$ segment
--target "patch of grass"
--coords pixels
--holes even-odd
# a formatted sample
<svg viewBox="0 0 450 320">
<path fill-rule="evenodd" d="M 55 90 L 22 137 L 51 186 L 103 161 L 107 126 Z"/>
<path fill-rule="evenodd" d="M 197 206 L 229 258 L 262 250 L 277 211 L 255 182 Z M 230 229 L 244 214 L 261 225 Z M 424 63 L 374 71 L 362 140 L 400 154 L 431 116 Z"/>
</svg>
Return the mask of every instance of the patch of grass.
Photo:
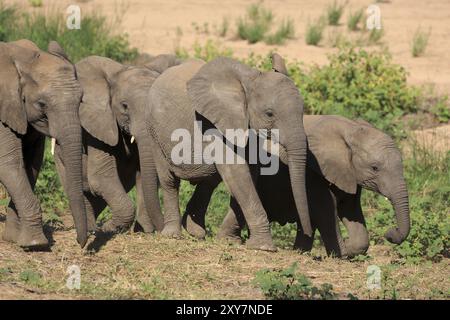
<svg viewBox="0 0 450 320">
<path fill-rule="evenodd" d="M 28 0 L 29 4 L 33 7 L 42 7 L 43 5 L 43 1 L 41 0 Z"/>
<path fill-rule="evenodd" d="M 352 31 L 356 31 L 360 29 L 360 23 L 362 22 L 364 15 L 364 10 L 362 9 L 360 9 L 356 11 L 351 13 L 350 14 L 348 18 L 347 25 L 348 29 Z"/>
<path fill-rule="evenodd" d="M 222 37 L 226 37 L 227 33 L 229 29 L 229 19 L 225 17 L 222 20 L 222 22 L 219 29 L 219 36 Z"/>
<path fill-rule="evenodd" d="M 31 270 L 23 270 L 19 275 L 19 280 L 23 282 L 32 286 L 39 286 L 42 282 L 42 275 L 39 273 L 35 271 Z"/>
<path fill-rule="evenodd" d="M 137 57 L 138 53 L 136 49 L 130 47 L 126 34 L 118 34 L 114 32 L 118 27 L 111 22 L 108 22 L 105 17 L 94 14 L 84 14 L 81 24 L 81 29 L 69 30 L 66 26 L 66 18 L 63 14 L 56 12 L 48 14 L 40 13 L 36 13 L 32 14 L 19 12 L 14 6 L 7 6 L 0 3 L 0 41 L 12 41 L 20 39 L 28 39 L 34 42 L 40 49 L 46 50 L 49 42 L 53 40 L 57 41 L 64 49 L 74 63 L 83 58 L 90 55 L 98 55 L 108 57 L 120 62 L 130 61 Z"/>
<path fill-rule="evenodd" d="M 287 39 L 291 39 L 294 38 L 295 34 L 295 29 L 294 24 L 292 19 L 285 19 L 281 24 L 275 33 L 267 36 L 265 40 L 266 44 L 275 45 L 273 44 L 279 45 L 284 44 Z"/>
<path fill-rule="evenodd" d="M 336 298 L 336 294 L 333 290 L 333 286 L 327 282 L 318 287 L 314 286 L 309 278 L 302 274 L 296 272 L 298 266 L 295 262 L 289 268 L 272 270 L 268 269 L 262 269 L 256 273 L 254 281 L 260 288 L 264 294 L 268 299 L 281 300 L 330 300 Z"/>
<path fill-rule="evenodd" d="M 239 18 L 237 28 L 238 35 L 240 39 L 246 40 L 250 43 L 255 43 L 264 40 L 266 34 L 269 30 L 273 21 L 273 15 L 271 10 L 265 8 L 259 3 L 257 4 L 253 4 L 248 7 L 246 16 L 243 18 Z"/>
<path fill-rule="evenodd" d="M 368 40 L 369 44 L 378 44 L 383 36 L 384 34 L 384 29 L 377 29 L 375 28 L 369 31 Z"/>
<path fill-rule="evenodd" d="M 413 58 L 414 57 L 418 57 L 423 55 L 424 54 L 428 44 L 429 38 L 431 34 L 431 28 L 427 31 L 428 32 L 424 31 L 419 27 L 414 34 L 411 45 L 411 50 Z"/>
<path fill-rule="evenodd" d="M 327 7 L 327 20 L 329 25 L 337 26 L 343 13 L 344 7 L 345 9 L 345 4 L 338 4 L 336 0 L 332 4 Z"/>
<path fill-rule="evenodd" d="M 306 33 L 305 38 L 306 44 L 311 45 L 317 46 L 322 39 L 325 26 L 323 17 L 316 20 L 316 21 L 308 23 L 306 29 Z"/>
</svg>

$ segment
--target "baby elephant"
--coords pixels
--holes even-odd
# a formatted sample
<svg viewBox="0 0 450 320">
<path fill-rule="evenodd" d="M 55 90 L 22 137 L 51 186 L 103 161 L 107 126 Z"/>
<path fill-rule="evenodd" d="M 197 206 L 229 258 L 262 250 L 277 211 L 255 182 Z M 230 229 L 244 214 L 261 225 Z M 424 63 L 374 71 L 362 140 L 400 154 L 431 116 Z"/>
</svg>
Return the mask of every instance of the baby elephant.
<svg viewBox="0 0 450 320">
<path fill-rule="evenodd" d="M 400 151 L 389 136 L 362 120 L 353 121 L 340 116 L 326 115 L 322 116 L 304 116 L 304 125 L 309 145 L 306 182 L 311 219 L 314 228 L 319 230 L 328 254 L 340 257 L 353 256 L 366 252 L 370 243 L 360 202 L 361 187 L 381 194 L 388 198 L 394 207 L 398 227 L 388 230 L 385 236 L 392 243 L 399 244 L 407 238 L 410 228 L 408 193 L 404 177 Z M 291 189 L 288 172 L 282 149 L 280 155 L 280 171 L 274 176 L 258 176 L 257 189 L 270 221 L 276 221 L 282 224 L 296 222 L 298 230 L 295 247 L 306 252 L 312 248 L 313 238 L 305 236 L 298 221 Z M 245 223 L 241 217 L 239 207 L 232 206 L 222 224 L 218 237 L 232 239 L 240 239 L 240 232 Z M 340 231 L 338 218 L 342 221 L 348 232 L 348 239 L 343 239 Z"/>
<path fill-rule="evenodd" d="M 83 183 L 84 199 L 88 217 L 89 231 L 96 230 L 96 218 L 107 205 L 111 208 L 112 218 L 102 226 L 101 232 L 113 233 L 128 229 L 134 221 L 135 216 L 133 203 L 127 193 L 136 185 L 138 202 L 137 207 L 137 219 L 144 232 L 151 232 L 162 227 L 162 221 L 150 221 L 145 209 L 160 211 L 159 202 L 153 207 L 144 205 L 141 181 L 141 165 L 153 162 L 151 150 L 146 139 L 144 117 L 149 91 L 155 79 L 166 69 L 181 62 L 174 55 L 161 55 L 156 57 L 146 65 L 141 67 L 126 66 L 107 58 L 94 56 L 85 58 L 76 64 L 77 73 L 84 90 L 84 94 L 79 113 L 83 132 Z M 67 181 L 65 166 L 58 143 L 55 148 L 56 165 L 63 184 Z M 152 184 L 157 189 L 157 177 L 155 169 Z"/>
</svg>

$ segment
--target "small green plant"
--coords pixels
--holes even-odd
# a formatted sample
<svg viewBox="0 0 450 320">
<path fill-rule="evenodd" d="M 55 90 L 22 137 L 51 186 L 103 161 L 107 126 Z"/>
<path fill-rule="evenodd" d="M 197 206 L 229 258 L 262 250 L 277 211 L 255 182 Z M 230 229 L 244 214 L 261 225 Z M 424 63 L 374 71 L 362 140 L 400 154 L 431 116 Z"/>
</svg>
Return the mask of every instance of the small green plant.
<svg viewBox="0 0 450 320">
<path fill-rule="evenodd" d="M 431 29 L 428 30 L 428 32 L 423 31 L 420 27 L 416 30 L 416 31 L 413 37 L 411 46 L 412 56 L 414 57 L 418 57 L 423 55 L 424 54 L 428 44 L 429 38 L 431 34 Z"/>
<path fill-rule="evenodd" d="M 43 1 L 41 0 L 28 0 L 29 4 L 33 7 L 42 7 L 43 5 Z"/>
<path fill-rule="evenodd" d="M 237 27 L 238 31 L 238 35 L 240 39 L 246 40 L 250 43 L 255 43 L 261 41 L 265 38 L 266 33 L 270 30 L 271 25 L 273 21 L 273 15 L 271 10 L 265 8 L 259 3 L 257 4 L 253 4 L 248 7 L 246 17 L 243 18 L 239 18 Z"/>
<path fill-rule="evenodd" d="M 261 289 L 267 298 L 277 300 L 328 300 L 335 299 L 337 295 L 334 293 L 332 284 L 325 283 L 318 287 L 314 286 L 309 278 L 302 274 L 296 273 L 297 267 L 297 263 L 293 263 L 289 268 L 282 270 L 275 270 L 263 269 L 257 272 L 254 281 Z"/>
<path fill-rule="evenodd" d="M 363 8 L 356 11 L 351 13 L 350 14 L 347 23 L 347 25 L 348 29 L 352 31 L 356 31 L 360 29 L 360 26 L 359 26 L 363 18 L 364 14 Z"/>
<path fill-rule="evenodd" d="M 224 17 L 220 26 L 219 32 L 219 36 L 222 37 L 226 37 L 229 27 L 229 19 L 225 17 Z"/>
<path fill-rule="evenodd" d="M 284 19 L 281 24 L 275 33 L 267 36 L 265 41 L 266 43 L 271 45 L 275 44 L 279 45 L 284 43 L 287 39 L 291 39 L 294 38 L 295 34 L 295 29 L 294 24 L 292 19 Z"/>
<path fill-rule="evenodd" d="M 31 270 L 24 270 L 26 271 L 22 271 L 19 276 L 19 280 L 27 284 L 34 286 L 38 286 L 41 284 L 42 280 L 42 275 L 39 273 L 35 271 Z"/>
<path fill-rule="evenodd" d="M 335 0 L 331 6 L 330 4 L 327 8 L 327 20 L 329 25 L 337 26 L 343 13 L 344 7 L 345 9 L 345 4 L 338 4 L 336 0 Z"/>
<path fill-rule="evenodd" d="M 322 39 L 323 33 L 325 26 L 323 18 L 321 18 L 313 22 L 308 23 L 306 29 L 306 34 L 305 38 L 306 44 L 311 45 L 317 46 Z"/>
<path fill-rule="evenodd" d="M 383 36 L 384 34 L 384 30 L 382 29 L 377 29 L 375 28 L 369 31 L 368 40 L 369 44 L 378 44 Z"/>
</svg>

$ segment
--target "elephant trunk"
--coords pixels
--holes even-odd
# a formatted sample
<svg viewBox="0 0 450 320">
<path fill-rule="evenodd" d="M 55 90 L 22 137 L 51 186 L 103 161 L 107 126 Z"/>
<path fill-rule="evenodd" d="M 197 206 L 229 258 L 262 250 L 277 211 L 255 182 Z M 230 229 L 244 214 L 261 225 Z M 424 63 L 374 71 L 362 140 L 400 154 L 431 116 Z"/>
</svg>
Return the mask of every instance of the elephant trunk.
<svg viewBox="0 0 450 320">
<path fill-rule="evenodd" d="M 409 234 L 410 230 L 410 223 L 409 204 L 407 188 L 403 178 L 402 177 L 402 182 L 396 187 L 395 192 L 393 192 L 389 198 L 393 207 L 395 211 L 397 226 L 388 230 L 385 235 L 385 238 L 390 242 L 395 244 L 399 244 L 403 242 Z"/>
<path fill-rule="evenodd" d="M 306 136 L 303 130 L 299 129 L 299 131 L 292 135 L 290 140 L 286 146 L 287 151 L 289 172 L 292 190 L 296 206 L 300 221 L 304 234 L 310 237 L 312 236 L 312 230 L 309 213 L 305 181 L 306 169 L 307 147 Z"/>
<path fill-rule="evenodd" d="M 144 197 L 145 209 L 150 216 L 151 220 L 157 231 L 161 231 L 164 226 L 164 221 L 161 210 L 158 193 L 158 176 L 151 146 L 152 144 L 151 138 L 147 136 L 142 137 L 137 137 L 137 141 L 139 152 L 142 185 Z"/>
<path fill-rule="evenodd" d="M 66 185 L 67 189 L 66 191 L 68 198 L 77 233 L 77 240 L 82 248 L 85 246 L 88 237 L 87 226 L 87 218 L 83 195 L 82 184 L 82 134 L 80 122 L 76 119 L 71 121 L 69 126 L 62 128 L 63 132 L 58 139 L 61 149 L 66 169 Z"/>
</svg>

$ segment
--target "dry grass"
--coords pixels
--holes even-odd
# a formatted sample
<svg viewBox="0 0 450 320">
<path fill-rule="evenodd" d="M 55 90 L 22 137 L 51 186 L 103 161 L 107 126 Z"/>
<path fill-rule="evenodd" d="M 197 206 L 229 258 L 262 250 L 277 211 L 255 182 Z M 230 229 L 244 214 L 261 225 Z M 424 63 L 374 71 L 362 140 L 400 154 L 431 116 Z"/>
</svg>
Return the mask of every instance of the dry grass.
<svg viewBox="0 0 450 320">
<path fill-rule="evenodd" d="M 444 298 L 449 288 L 448 269 L 448 258 L 439 263 L 416 266 L 405 266 L 395 265 L 395 257 L 388 246 L 372 246 L 368 254 L 374 259 L 361 262 L 344 261 L 326 257 L 321 249 L 315 249 L 311 255 L 302 255 L 290 250 L 281 250 L 276 253 L 270 253 L 248 250 L 241 246 L 232 246 L 211 240 L 203 241 L 196 241 L 192 239 L 178 240 L 165 239 L 159 236 L 140 234 L 126 234 L 117 236 L 109 241 L 96 252 L 80 250 L 75 242 L 75 233 L 72 228 L 52 233 L 55 241 L 51 252 L 24 252 L 16 246 L 5 242 L 0 242 L 0 299 L 114 299 L 118 298 L 151 299 L 265 299 L 253 282 L 255 272 L 262 268 L 286 268 L 296 261 L 299 265 L 299 271 L 311 278 L 314 284 L 331 283 L 341 298 L 351 293 L 359 298 L 391 298 L 394 287 L 398 298 Z M 386 273 L 387 277 L 382 290 L 369 292 L 366 288 L 366 268 L 372 264 L 378 264 Z M 81 267 L 81 290 L 70 290 L 65 287 L 67 267 L 75 263 Z M 23 273 L 38 275 L 38 280 L 28 281 L 23 279 Z M 70 225 L 70 217 L 64 216 L 65 225 Z M 0 232 L 4 231 L 4 223 L 0 223 Z"/>
</svg>

